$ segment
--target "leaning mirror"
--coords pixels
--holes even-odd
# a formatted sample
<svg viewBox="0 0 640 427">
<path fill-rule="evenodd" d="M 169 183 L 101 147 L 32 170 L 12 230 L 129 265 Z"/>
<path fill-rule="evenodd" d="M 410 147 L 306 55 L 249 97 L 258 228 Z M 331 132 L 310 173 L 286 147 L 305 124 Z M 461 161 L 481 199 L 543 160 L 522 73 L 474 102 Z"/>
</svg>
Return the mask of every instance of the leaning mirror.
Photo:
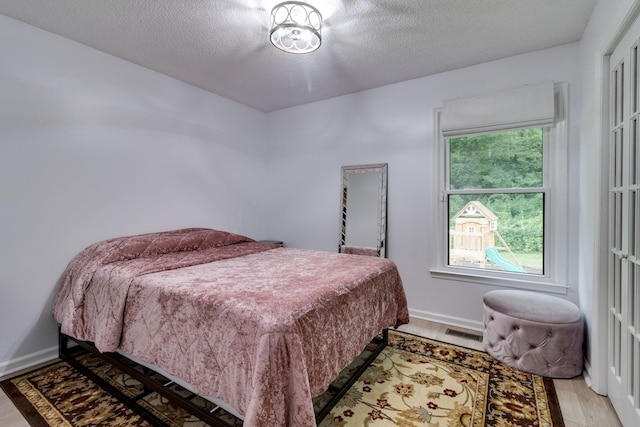
<svg viewBox="0 0 640 427">
<path fill-rule="evenodd" d="M 387 195 L 387 163 L 381 164 L 346 166 L 342 166 L 342 190 L 340 239 L 339 252 L 344 253 L 350 253 L 383 257 L 386 257 L 386 227 Z"/>
</svg>

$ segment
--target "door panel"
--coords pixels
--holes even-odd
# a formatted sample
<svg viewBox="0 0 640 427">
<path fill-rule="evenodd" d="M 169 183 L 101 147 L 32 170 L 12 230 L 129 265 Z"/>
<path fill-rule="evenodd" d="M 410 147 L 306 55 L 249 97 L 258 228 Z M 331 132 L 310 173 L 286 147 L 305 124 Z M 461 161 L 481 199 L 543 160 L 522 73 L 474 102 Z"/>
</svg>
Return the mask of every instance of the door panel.
<svg viewBox="0 0 640 427">
<path fill-rule="evenodd" d="M 640 425 L 640 189 L 639 185 L 640 171 L 639 145 L 640 102 L 638 94 L 639 83 L 640 25 L 637 19 L 619 43 L 609 59 L 610 70 L 609 173 L 609 279 L 608 283 L 609 335 L 609 350 L 607 383 L 609 396 L 623 425 Z"/>
</svg>

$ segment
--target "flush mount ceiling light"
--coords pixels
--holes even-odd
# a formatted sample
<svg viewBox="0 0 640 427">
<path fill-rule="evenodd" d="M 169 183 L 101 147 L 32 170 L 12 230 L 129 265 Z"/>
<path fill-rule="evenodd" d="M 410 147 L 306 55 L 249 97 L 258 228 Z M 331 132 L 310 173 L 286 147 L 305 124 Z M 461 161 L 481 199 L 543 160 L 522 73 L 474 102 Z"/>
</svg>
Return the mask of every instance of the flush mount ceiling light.
<svg viewBox="0 0 640 427">
<path fill-rule="evenodd" d="M 321 41 L 321 29 L 322 19 L 321 15 L 317 9 L 305 3 L 297 1 L 290 1 L 281 3 L 275 6 L 271 13 L 271 26 L 270 39 L 273 45 L 286 52 L 293 53 L 307 53 L 312 52 L 319 48 Z"/>
</svg>

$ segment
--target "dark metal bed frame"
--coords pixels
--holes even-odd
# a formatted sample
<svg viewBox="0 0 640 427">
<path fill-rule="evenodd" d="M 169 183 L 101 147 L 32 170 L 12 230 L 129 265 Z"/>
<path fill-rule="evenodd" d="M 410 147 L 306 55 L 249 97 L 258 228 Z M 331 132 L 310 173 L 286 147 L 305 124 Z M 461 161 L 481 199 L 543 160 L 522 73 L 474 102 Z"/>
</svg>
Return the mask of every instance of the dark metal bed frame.
<svg viewBox="0 0 640 427">
<path fill-rule="evenodd" d="M 170 401 L 213 427 L 234 427 L 230 424 L 216 416 L 216 412 L 221 408 L 217 406 L 209 411 L 192 400 L 198 396 L 193 393 L 186 397 L 180 395 L 168 387 L 174 383 L 158 381 L 156 372 L 146 368 L 141 371 L 134 368 L 129 359 L 118 353 L 100 353 L 92 343 L 78 340 L 62 333 L 59 327 L 59 357 L 87 376 L 98 385 L 122 401 L 127 403 L 134 408 L 152 424 L 158 426 L 167 425 L 143 406 L 137 402 L 152 392 L 156 392 Z M 112 385 L 79 361 L 79 357 L 88 352 L 122 371 L 143 384 L 144 390 L 134 397 L 129 397 L 120 390 Z M 374 338 L 372 342 L 375 346 L 359 368 L 354 371 L 347 381 L 339 386 L 330 385 L 329 390 L 335 393 L 332 397 L 316 414 L 316 423 L 319 424 L 323 420 L 359 377 L 376 358 L 388 343 L 388 330 L 384 329 L 380 335 Z"/>
</svg>

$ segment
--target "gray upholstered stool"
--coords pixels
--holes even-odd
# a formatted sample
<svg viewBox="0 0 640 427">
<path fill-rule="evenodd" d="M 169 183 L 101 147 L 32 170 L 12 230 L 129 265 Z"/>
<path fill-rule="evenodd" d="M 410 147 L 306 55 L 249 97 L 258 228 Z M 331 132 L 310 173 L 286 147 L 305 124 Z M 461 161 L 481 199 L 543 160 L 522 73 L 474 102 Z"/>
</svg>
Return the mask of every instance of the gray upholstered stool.
<svg viewBox="0 0 640 427">
<path fill-rule="evenodd" d="M 484 308 L 484 325 L 483 342 L 485 350 L 493 357 L 512 367 L 531 373 L 554 378 L 570 378 L 581 374 L 583 366 L 583 322 L 579 308 L 575 304 L 563 299 L 539 293 L 514 290 L 495 290 L 487 293 L 483 298 Z"/>
</svg>

